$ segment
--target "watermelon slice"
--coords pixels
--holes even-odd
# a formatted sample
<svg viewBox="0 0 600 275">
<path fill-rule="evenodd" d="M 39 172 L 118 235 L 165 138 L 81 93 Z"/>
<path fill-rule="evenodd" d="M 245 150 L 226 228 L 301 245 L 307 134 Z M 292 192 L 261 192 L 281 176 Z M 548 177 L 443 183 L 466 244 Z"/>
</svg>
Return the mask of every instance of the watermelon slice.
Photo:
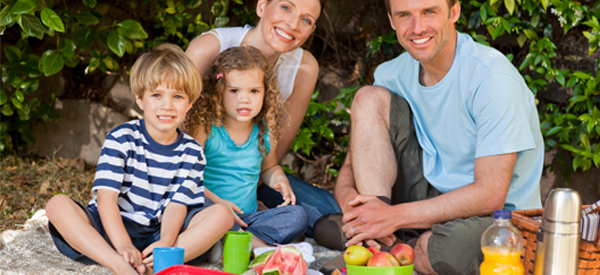
<svg viewBox="0 0 600 275">
<path fill-rule="evenodd" d="M 262 267 L 262 272 L 257 271 L 255 267 L 254 269 L 258 274 L 265 275 L 308 275 L 308 265 L 302 256 L 301 252 L 295 248 L 291 247 L 277 247 L 273 253 L 267 257 L 263 266 L 257 265 L 258 267 Z"/>
<path fill-rule="evenodd" d="M 272 254 L 273 254 L 274 250 L 270 250 L 263 253 L 259 255 L 253 259 L 248 268 L 252 268 L 258 274 L 262 274 L 264 268 L 267 261 Z"/>
</svg>

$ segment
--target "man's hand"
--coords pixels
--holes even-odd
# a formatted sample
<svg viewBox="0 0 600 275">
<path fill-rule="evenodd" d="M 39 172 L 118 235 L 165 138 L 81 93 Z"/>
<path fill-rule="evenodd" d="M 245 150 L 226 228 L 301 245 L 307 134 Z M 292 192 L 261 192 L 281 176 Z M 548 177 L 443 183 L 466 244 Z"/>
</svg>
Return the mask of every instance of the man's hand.
<svg viewBox="0 0 600 275">
<path fill-rule="evenodd" d="M 383 202 L 375 196 L 358 195 L 356 198 L 350 201 L 348 205 L 354 207 L 348 211 L 345 211 L 342 221 L 345 223 L 342 229 L 345 233 L 348 240 L 346 244 L 347 247 L 354 245 L 361 244 L 364 240 L 367 245 L 372 247 L 381 248 L 374 239 L 391 246 L 396 239 L 393 233 L 398 229 L 394 227 L 393 219 L 399 214 L 393 212 L 391 206 Z"/>
</svg>

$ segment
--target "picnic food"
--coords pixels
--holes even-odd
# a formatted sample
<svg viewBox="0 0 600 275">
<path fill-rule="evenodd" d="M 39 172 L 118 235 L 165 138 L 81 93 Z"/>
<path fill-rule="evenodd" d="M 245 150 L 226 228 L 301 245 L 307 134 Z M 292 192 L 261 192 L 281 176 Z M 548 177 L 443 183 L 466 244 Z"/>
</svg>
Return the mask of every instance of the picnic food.
<svg viewBox="0 0 600 275">
<path fill-rule="evenodd" d="M 395 257 L 390 254 L 391 253 L 385 252 L 379 252 L 377 253 L 376 253 L 371 257 L 367 263 L 367 266 L 376 267 L 383 267 L 398 266 L 400 265 Z"/>
<path fill-rule="evenodd" d="M 366 265 L 368 260 L 373 256 L 373 253 L 366 248 L 362 246 L 356 245 L 349 247 L 344 253 L 344 257 L 343 255 L 344 260 L 347 264 L 354 265 L 362 266 Z"/>
<path fill-rule="evenodd" d="M 285 247 L 279 246 L 274 250 L 268 251 L 258 256 L 250 263 L 249 267 L 253 269 L 257 273 L 261 275 L 308 275 L 308 263 L 304 260 L 300 251 L 293 247 Z"/>
<path fill-rule="evenodd" d="M 401 266 L 413 264 L 415 256 L 415 253 L 412 247 L 407 244 L 402 243 L 394 246 L 390 252 L 390 254 L 396 258 L 398 261 Z"/>
</svg>

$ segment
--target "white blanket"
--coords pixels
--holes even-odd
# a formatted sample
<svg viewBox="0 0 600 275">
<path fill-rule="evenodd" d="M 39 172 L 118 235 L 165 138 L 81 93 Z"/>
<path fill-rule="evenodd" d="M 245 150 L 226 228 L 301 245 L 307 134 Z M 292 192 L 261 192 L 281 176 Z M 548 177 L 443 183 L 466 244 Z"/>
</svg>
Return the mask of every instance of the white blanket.
<svg viewBox="0 0 600 275">
<path fill-rule="evenodd" d="M 103 274 L 110 275 L 111 273 L 108 269 L 100 265 L 87 265 L 76 262 L 63 255 L 59 252 L 54 244 L 48 231 L 48 221 L 44 209 L 36 212 L 34 216 L 27 220 L 22 230 L 5 230 L 0 236 L 0 274 L 12 275 L 15 274 L 40 274 L 49 275 L 53 274 L 60 275 L 67 274 L 71 275 L 88 274 Z M 340 251 L 329 250 L 316 244 L 313 239 L 306 238 L 306 241 L 313 245 L 316 260 L 311 269 L 318 269 L 324 263 L 338 255 Z M 206 264 L 201 267 L 217 270 L 222 270 L 222 265 L 214 264 Z M 256 274 L 254 271 L 250 270 L 243 274 L 248 275 Z"/>
</svg>

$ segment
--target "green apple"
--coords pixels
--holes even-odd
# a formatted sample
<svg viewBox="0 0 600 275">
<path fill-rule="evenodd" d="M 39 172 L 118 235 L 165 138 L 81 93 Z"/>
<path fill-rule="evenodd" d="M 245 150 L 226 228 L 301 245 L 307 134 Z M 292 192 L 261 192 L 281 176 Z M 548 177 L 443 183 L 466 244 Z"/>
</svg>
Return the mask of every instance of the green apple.
<svg viewBox="0 0 600 275">
<path fill-rule="evenodd" d="M 347 265 L 365 266 L 369 260 L 373 255 L 368 249 L 362 246 L 356 245 L 355 245 L 346 249 L 344 253 L 343 257 Z"/>
</svg>

